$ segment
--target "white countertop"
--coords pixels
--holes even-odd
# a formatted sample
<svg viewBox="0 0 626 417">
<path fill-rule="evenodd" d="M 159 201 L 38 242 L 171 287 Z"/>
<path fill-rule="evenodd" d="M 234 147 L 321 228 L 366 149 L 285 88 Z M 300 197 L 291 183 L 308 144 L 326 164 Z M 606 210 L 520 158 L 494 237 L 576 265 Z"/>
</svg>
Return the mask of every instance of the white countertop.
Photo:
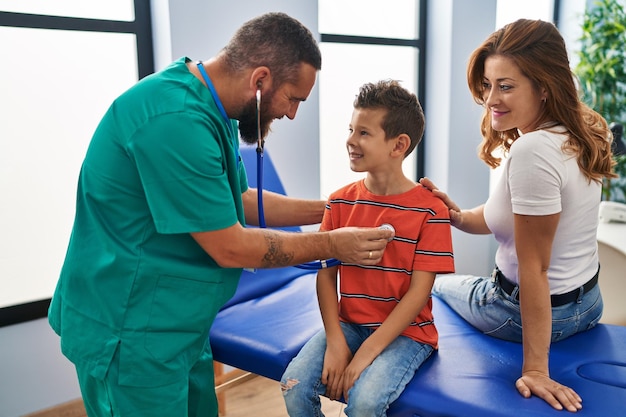
<svg viewBox="0 0 626 417">
<path fill-rule="evenodd" d="M 610 246 L 626 255 L 626 223 L 618 223 L 614 222 L 608 223 L 600 222 L 598 228 L 597 235 L 598 241 Z"/>
</svg>

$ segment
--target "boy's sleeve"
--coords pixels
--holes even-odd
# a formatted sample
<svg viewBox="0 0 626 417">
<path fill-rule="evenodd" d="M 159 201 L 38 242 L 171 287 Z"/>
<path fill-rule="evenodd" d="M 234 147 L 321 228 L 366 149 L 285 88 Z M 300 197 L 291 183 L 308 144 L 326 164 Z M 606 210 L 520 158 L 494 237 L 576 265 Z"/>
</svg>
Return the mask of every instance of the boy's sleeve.
<svg viewBox="0 0 626 417">
<path fill-rule="evenodd" d="M 413 269 L 438 273 L 455 273 L 450 219 L 447 207 L 441 201 L 441 205 L 437 205 L 434 209 L 436 215 L 426 217 L 421 227 L 415 254 Z"/>
</svg>

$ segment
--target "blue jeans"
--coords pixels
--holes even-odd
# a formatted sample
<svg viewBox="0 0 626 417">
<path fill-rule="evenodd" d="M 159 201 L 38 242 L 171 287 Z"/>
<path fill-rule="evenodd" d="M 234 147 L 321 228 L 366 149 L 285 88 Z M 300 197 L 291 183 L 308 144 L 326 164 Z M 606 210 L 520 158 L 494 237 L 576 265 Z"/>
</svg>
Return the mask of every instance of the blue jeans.
<svg viewBox="0 0 626 417">
<path fill-rule="evenodd" d="M 433 350 L 432 346 L 420 343 L 404 336 L 399 336 L 365 369 L 349 391 L 349 400 L 344 411 L 348 417 L 386 416 L 386 412 L 392 402 L 397 399 L 422 363 L 429 357 Z M 319 396 L 325 393 L 326 387 L 321 381 L 321 377 L 326 347 L 326 336 L 324 331 L 321 331 L 308 341 L 296 357 L 291 361 L 281 379 L 281 385 L 289 417 L 319 417 L 323 415 Z M 365 340 L 372 334 L 373 330 L 362 326 L 342 322 L 341 326 L 350 350 L 354 354 Z"/>
<path fill-rule="evenodd" d="M 511 296 L 504 292 L 497 281 L 492 278 L 480 277 L 465 275 L 444 275 L 436 278 L 432 293 L 444 301 L 465 320 L 485 334 L 502 339 L 521 343 L 522 337 L 521 317 L 519 302 L 514 297 L 520 289 L 516 286 Z M 552 342 L 562 340 L 579 332 L 587 330 L 595 326 L 601 318 L 603 306 L 599 285 L 596 286 L 577 300 L 568 304 L 552 308 Z"/>
</svg>

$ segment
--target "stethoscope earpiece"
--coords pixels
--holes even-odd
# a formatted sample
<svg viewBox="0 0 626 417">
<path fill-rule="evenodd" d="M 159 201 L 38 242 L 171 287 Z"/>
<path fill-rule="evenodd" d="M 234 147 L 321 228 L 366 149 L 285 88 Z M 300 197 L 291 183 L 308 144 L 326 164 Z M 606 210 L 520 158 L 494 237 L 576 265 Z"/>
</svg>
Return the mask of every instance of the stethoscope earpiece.
<svg viewBox="0 0 626 417">
<path fill-rule="evenodd" d="M 260 117 L 261 107 L 261 88 L 262 84 L 259 80 L 257 83 L 256 100 L 257 122 L 257 153 L 263 153 L 264 141 L 261 135 L 261 121 Z"/>
</svg>

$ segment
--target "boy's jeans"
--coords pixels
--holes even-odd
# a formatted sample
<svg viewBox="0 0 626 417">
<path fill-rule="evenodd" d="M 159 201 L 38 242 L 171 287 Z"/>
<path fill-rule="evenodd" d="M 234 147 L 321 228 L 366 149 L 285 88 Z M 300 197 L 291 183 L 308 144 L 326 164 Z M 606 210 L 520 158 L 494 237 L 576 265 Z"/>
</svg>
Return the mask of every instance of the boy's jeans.
<svg viewBox="0 0 626 417">
<path fill-rule="evenodd" d="M 513 297 L 519 290 L 518 286 L 514 289 L 512 295 L 505 293 L 497 281 L 492 278 L 463 275 L 443 275 L 436 278 L 432 293 L 443 300 L 462 317 L 472 325 L 486 334 L 501 339 L 517 342 L 522 342 L 521 316 L 519 302 Z M 587 330 L 595 326 L 601 318 L 603 306 L 599 285 L 597 285 L 575 302 L 552 308 L 552 341 L 562 340 L 576 333 Z"/>
<path fill-rule="evenodd" d="M 431 346 L 417 342 L 405 336 L 400 336 L 389 345 L 362 373 L 348 393 L 349 397 L 344 413 L 349 417 L 385 416 L 390 404 L 397 399 L 418 368 L 429 356 L 433 350 Z M 321 377 L 326 346 L 326 336 L 323 329 L 310 340 L 288 366 L 281 380 L 281 385 L 289 417 L 323 417 L 319 395 L 325 394 L 326 386 L 321 383 Z M 368 336 L 372 334 L 373 330 L 357 325 L 340 322 L 349 348 L 354 353 Z"/>
</svg>

